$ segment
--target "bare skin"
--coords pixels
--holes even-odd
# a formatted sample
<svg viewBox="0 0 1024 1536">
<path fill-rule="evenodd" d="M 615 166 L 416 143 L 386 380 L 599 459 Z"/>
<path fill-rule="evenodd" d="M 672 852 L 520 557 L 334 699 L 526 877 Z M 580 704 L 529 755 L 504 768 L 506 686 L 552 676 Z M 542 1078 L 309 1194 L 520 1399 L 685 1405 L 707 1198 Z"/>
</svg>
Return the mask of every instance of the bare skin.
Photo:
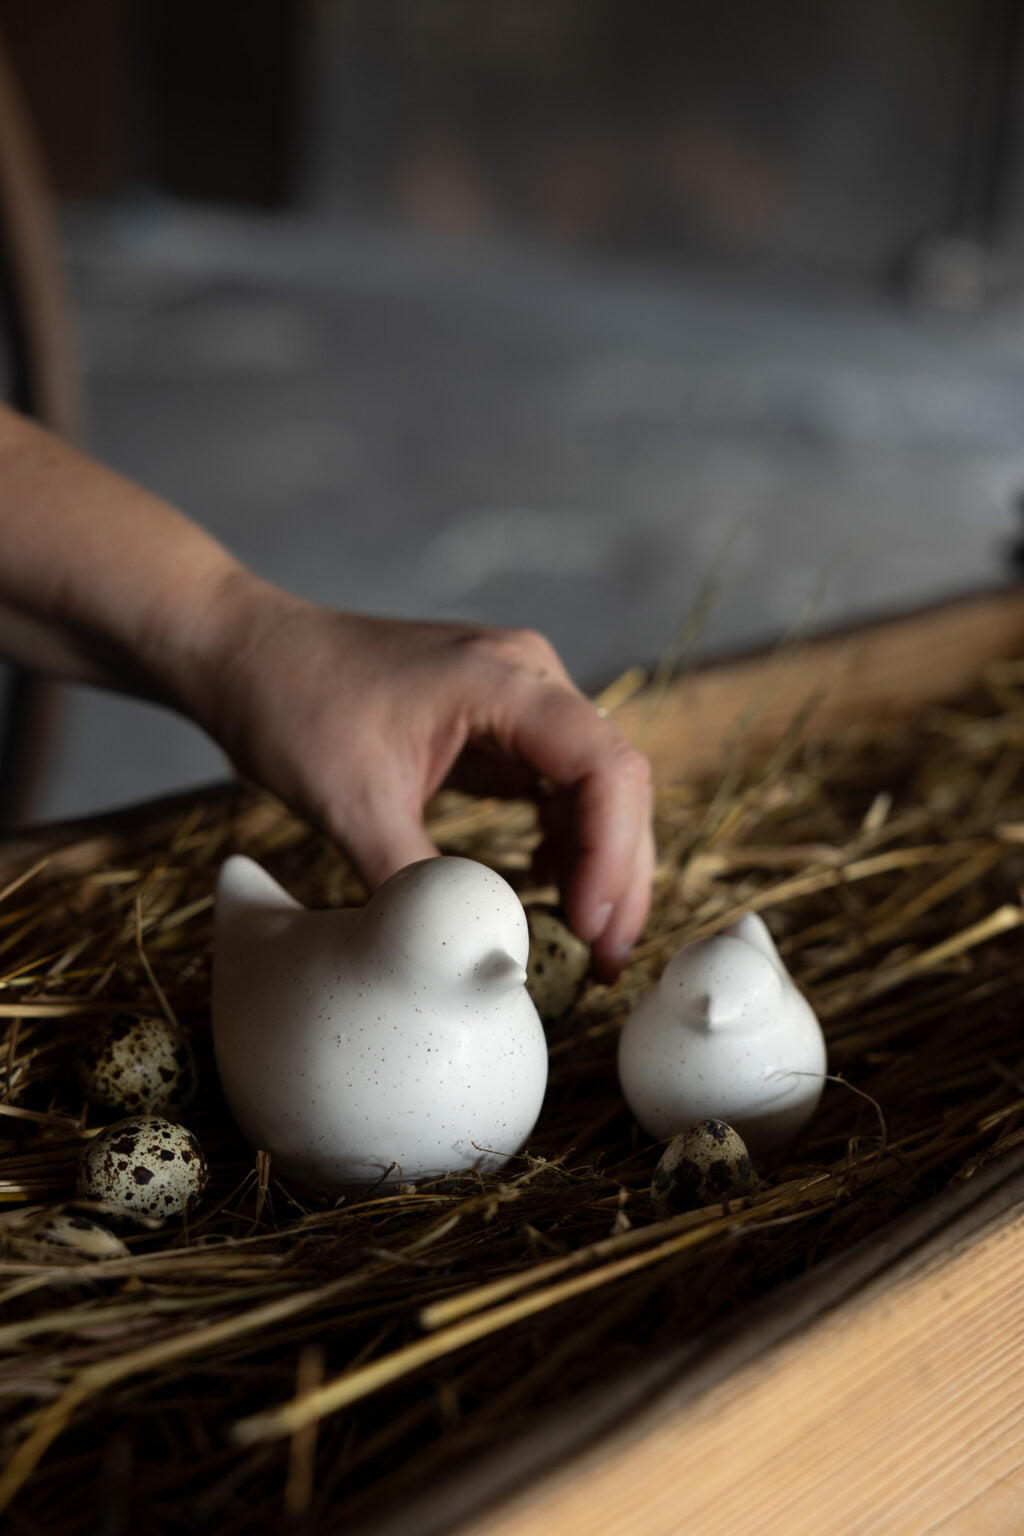
<svg viewBox="0 0 1024 1536">
<path fill-rule="evenodd" d="M 618 973 L 647 916 L 654 859 L 649 765 L 580 694 L 546 639 L 533 632 L 447 624 L 411 623 L 340 612 L 300 600 L 257 578 L 200 528 L 162 502 L 0 406 L 0 654 L 61 678 L 117 689 L 168 704 L 198 721 L 241 769 L 331 836 L 350 854 L 371 888 L 408 862 L 437 853 L 422 823 L 424 802 L 446 781 L 499 793 L 527 793 L 543 780 L 542 812 L 547 834 L 539 865 L 558 879 L 569 920 L 581 937 L 594 944 L 596 967 L 608 979 Z"/>
</svg>

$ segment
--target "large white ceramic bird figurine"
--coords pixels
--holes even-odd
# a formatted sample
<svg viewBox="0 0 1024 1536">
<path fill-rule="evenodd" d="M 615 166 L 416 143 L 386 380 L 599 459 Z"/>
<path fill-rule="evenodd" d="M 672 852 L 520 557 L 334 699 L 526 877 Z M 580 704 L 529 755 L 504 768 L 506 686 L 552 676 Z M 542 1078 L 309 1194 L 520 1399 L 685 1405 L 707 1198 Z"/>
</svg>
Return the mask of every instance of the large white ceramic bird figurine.
<svg viewBox="0 0 1024 1536">
<path fill-rule="evenodd" d="M 520 1149 L 537 1120 L 546 1086 L 547 1050 L 541 1022 L 524 986 L 529 942 L 524 910 L 502 876 L 470 858 L 443 857 L 415 863 L 395 873 L 362 908 L 310 912 L 294 900 L 253 860 L 235 855 L 221 869 L 216 896 L 213 990 L 213 1035 L 218 1071 L 230 1110 L 250 1145 L 269 1151 L 274 1170 L 319 1190 L 339 1191 L 376 1182 L 414 1181 L 469 1167 L 494 1168 Z"/>
<path fill-rule="evenodd" d="M 766 1151 L 791 1141 L 815 1109 L 823 1089 L 827 1067 L 824 1037 L 814 1012 L 791 979 L 763 920 L 749 913 L 727 931 L 681 950 L 669 961 L 658 984 L 636 1006 L 623 1029 L 619 1047 L 619 1074 L 625 1098 L 645 1130 L 658 1140 L 676 1134 L 697 1120 L 713 1117 L 733 1125 L 752 1151 Z"/>
</svg>

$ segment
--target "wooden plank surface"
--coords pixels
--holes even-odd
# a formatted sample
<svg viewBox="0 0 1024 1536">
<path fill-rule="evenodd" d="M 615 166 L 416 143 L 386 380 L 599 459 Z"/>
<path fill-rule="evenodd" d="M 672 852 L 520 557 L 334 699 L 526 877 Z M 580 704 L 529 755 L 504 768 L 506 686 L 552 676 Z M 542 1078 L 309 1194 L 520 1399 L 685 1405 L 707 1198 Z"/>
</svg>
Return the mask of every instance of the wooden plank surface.
<svg viewBox="0 0 1024 1536">
<path fill-rule="evenodd" d="M 973 1499 L 934 1526 L 928 1536 L 1017 1536 L 1024 1531 L 1024 1466 L 1017 1466 L 1007 1475 L 984 1489 Z"/>
<path fill-rule="evenodd" d="M 652 758 L 656 779 L 667 783 L 687 774 L 702 775 L 715 771 L 740 721 L 746 748 L 754 755 L 771 750 L 800 711 L 814 701 L 803 735 L 822 734 L 854 720 L 866 724 L 903 717 L 920 705 L 953 699 L 973 689 L 990 663 L 1024 656 L 1024 588 L 1012 589 L 939 605 L 924 612 L 833 633 L 794 646 L 701 668 L 667 687 L 634 697 L 612 712 L 617 726 Z"/>
<path fill-rule="evenodd" d="M 613 1464 L 624 1482 L 644 1487 L 662 1475 L 634 1453 L 651 1439 L 682 1445 L 690 1425 L 710 1422 L 710 1409 L 732 1382 L 758 1381 L 770 1413 L 775 1374 L 786 1368 L 792 1349 L 805 1343 L 812 1356 L 827 1322 L 854 1310 L 888 1306 L 892 1286 L 905 1286 L 941 1269 L 948 1260 L 1012 1222 L 1024 1207 L 1024 1149 L 1000 1158 L 804 1276 L 787 1281 L 757 1302 L 723 1320 L 703 1336 L 666 1347 L 607 1378 L 596 1372 L 591 1387 L 568 1402 L 540 1412 L 530 1428 L 389 1512 L 351 1528 L 353 1536 L 521 1536 L 532 1536 L 547 1523 L 561 1535 L 567 1489 L 581 1496 Z M 715 1527 L 688 1516 L 695 1478 L 689 1474 L 666 1505 L 687 1516 L 686 1536 L 701 1536 Z M 589 1523 L 590 1536 L 619 1536 L 619 1524 L 606 1525 L 604 1505 L 571 1504 L 568 1511 Z M 735 1449 L 731 1474 L 736 1482 L 748 1475 L 746 1449 L 759 1443 L 756 1425 Z M 634 1536 L 648 1536 L 648 1503 L 642 1500 L 632 1515 Z M 852 1526 L 847 1536 L 889 1536 L 888 1527 Z M 997 1485 L 987 1481 L 968 1506 L 979 1512 Z M 1007 1477 L 997 1508 L 1014 1497 L 1012 1477 Z M 664 1515 L 660 1501 L 650 1501 L 655 1522 Z M 995 1310 L 985 1325 L 1000 1328 L 999 1312 Z M 614 1500 L 608 1517 L 619 1519 Z M 925 1306 L 935 1301 L 924 1292 Z"/>
<path fill-rule="evenodd" d="M 734 1536 L 914 1536 L 1018 1536 L 1024 1483 L 1024 1216 L 1018 1205 L 973 1239 L 893 1279 L 883 1278 L 855 1299 L 779 1345 L 768 1358 L 755 1359 L 676 1411 L 655 1410 L 659 1421 L 635 1424 L 511 1499 L 497 1512 L 460 1527 L 460 1536 L 669 1536 L 727 1530 Z"/>
</svg>

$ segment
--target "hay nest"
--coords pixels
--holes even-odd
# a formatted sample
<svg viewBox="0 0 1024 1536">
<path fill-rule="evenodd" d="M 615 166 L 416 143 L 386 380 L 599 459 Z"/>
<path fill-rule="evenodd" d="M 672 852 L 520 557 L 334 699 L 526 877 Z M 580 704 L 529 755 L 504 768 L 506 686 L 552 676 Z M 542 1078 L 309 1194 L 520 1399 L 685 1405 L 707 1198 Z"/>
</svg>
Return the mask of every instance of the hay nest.
<svg viewBox="0 0 1024 1536">
<path fill-rule="evenodd" d="M 155 1532 L 351 1529 L 394 1511 L 456 1469 L 577 1403 L 590 1387 L 700 1338 L 708 1328 L 1024 1140 L 1024 1067 L 1021 1044 L 1024 666 L 994 671 L 985 696 L 869 737 L 859 732 L 801 747 L 796 733 L 755 770 L 745 769 L 741 741 L 719 783 L 662 789 L 657 809 L 660 856 L 651 922 L 624 976 L 611 988 L 591 984 L 570 1016 L 550 1029 L 551 1077 L 544 1113 L 526 1151 L 497 1177 L 467 1176 L 333 1205 L 276 1182 L 274 1168 L 242 1143 L 220 1100 L 208 1039 L 212 881 L 228 852 L 247 851 L 310 906 L 357 902 L 365 893 L 335 852 L 270 800 L 245 790 L 200 797 L 187 810 L 66 843 L 29 865 L 7 862 L 0 906 L 0 1272 L 3 1417 L 0 1495 L 12 1532 L 121 1530 L 131 1509 Z M 800 1143 L 760 1165 L 761 1190 L 745 1201 L 655 1221 L 648 1188 L 658 1154 L 624 1110 L 613 1065 L 618 1030 L 629 1009 L 679 945 L 720 930 L 748 909 L 765 913 L 785 958 L 825 1024 L 834 1079 Z M 167 1007 L 192 1035 L 201 1064 L 202 1094 L 184 1118 L 208 1152 L 212 1187 L 192 1221 L 130 1236 L 129 1254 L 99 1263 L 58 1262 L 25 1252 L 18 1231 L 27 1214 L 70 1201 L 78 1155 L 94 1127 L 67 1068 L 76 1044 L 102 1016 L 138 1006 Z M 430 829 L 444 851 L 473 855 L 505 873 L 526 897 L 537 831 L 533 806 L 441 795 L 431 808 Z"/>
</svg>

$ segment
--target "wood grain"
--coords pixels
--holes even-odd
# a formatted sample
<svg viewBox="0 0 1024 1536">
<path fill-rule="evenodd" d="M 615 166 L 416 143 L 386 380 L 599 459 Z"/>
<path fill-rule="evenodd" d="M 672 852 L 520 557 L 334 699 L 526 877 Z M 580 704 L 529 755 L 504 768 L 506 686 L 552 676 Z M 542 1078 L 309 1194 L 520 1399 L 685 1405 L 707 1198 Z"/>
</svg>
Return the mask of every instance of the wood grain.
<svg viewBox="0 0 1024 1536">
<path fill-rule="evenodd" d="M 1024 1214 L 1016 1212 L 975 1241 L 892 1283 L 883 1283 L 778 1347 L 768 1360 L 753 1361 L 703 1396 L 620 1444 L 603 1442 L 564 1471 L 532 1487 L 495 1514 L 461 1528 L 465 1536 L 667 1536 L 725 1530 L 736 1536 L 844 1536 L 872 1532 L 893 1536 L 923 1536 L 925 1532 L 1020 1532 L 1009 1520 L 1018 1503 L 1024 1467 Z M 960 1511 L 966 1523 L 950 1523 Z"/>
<path fill-rule="evenodd" d="M 652 692 L 635 697 L 612 712 L 617 727 L 651 757 L 656 779 L 661 783 L 715 772 L 731 739 L 741 730 L 745 749 L 753 758 L 771 751 L 800 711 L 813 704 L 801 735 L 820 735 L 851 721 L 870 724 L 901 718 L 922 705 L 951 700 L 972 690 L 990 663 L 1024 656 L 1024 588 L 1013 589 L 938 605 L 921 613 L 830 633 L 790 649 L 731 660 L 703 668 L 670 685 L 660 696 Z"/>
</svg>

